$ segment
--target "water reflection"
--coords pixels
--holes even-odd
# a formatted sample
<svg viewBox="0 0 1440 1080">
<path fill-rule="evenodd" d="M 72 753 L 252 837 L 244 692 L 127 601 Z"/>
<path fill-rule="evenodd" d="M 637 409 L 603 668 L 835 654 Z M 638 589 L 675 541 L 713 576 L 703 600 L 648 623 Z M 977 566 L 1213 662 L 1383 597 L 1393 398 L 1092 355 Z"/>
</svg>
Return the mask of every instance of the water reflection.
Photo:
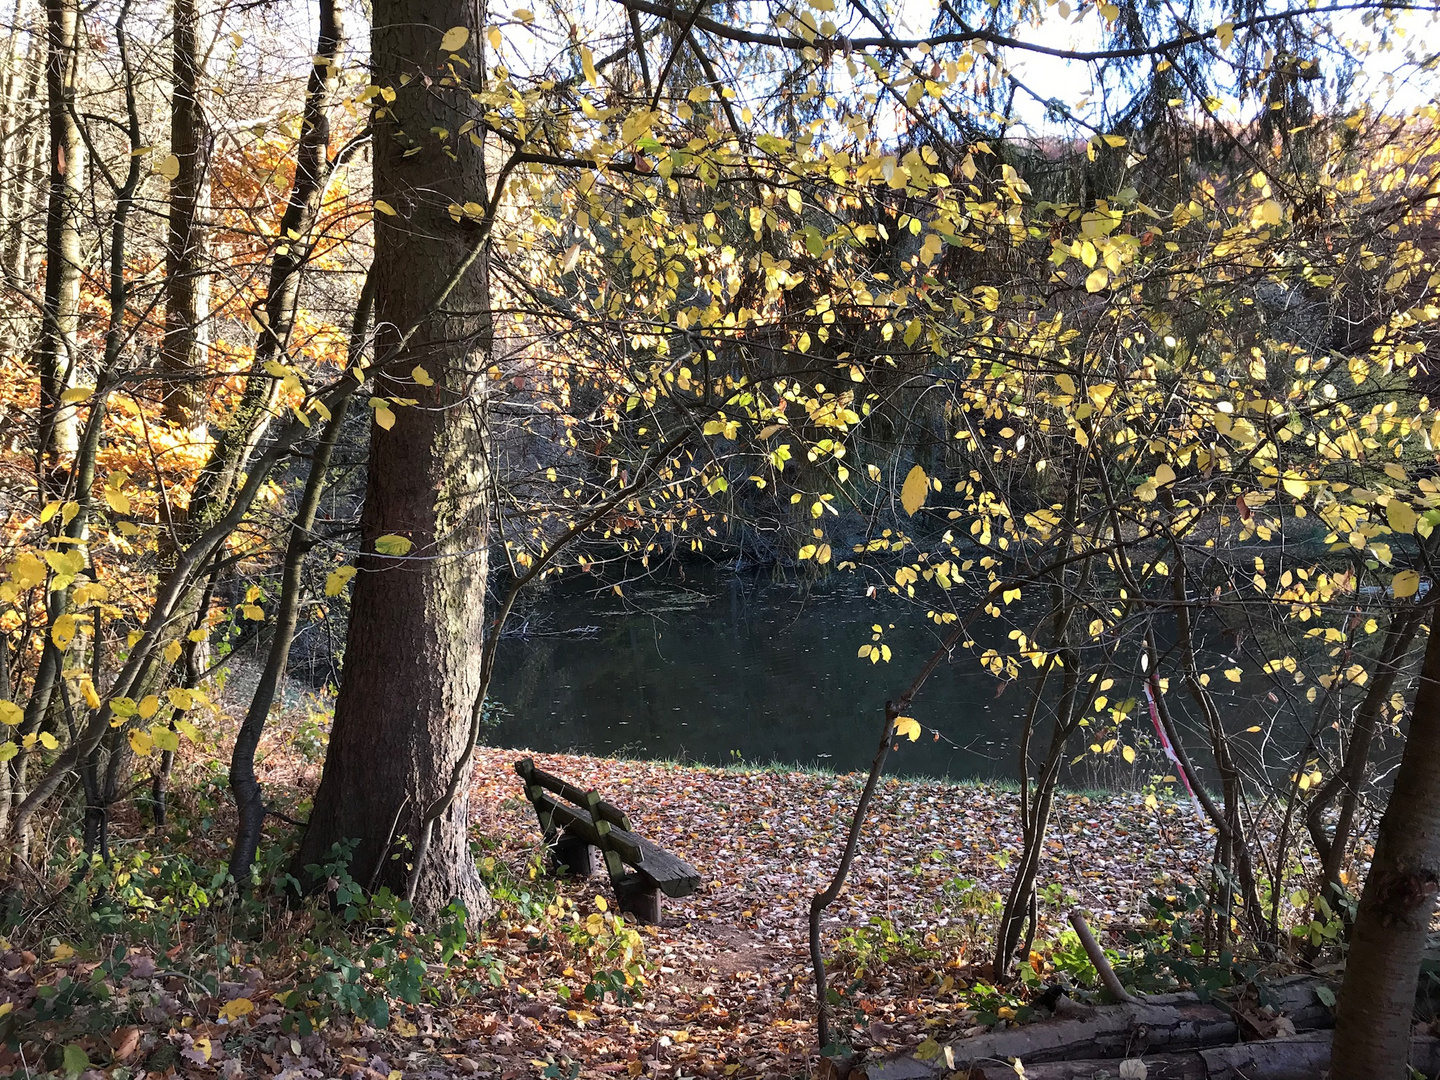
<svg viewBox="0 0 1440 1080">
<path fill-rule="evenodd" d="M 699 581 L 630 586 L 624 599 L 594 589 L 593 580 L 569 581 L 553 589 L 529 615 L 524 632 L 503 641 L 491 695 L 506 711 L 490 742 L 542 750 L 684 759 L 721 765 L 736 760 L 819 766 L 841 771 L 868 768 L 885 700 L 900 692 L 938 640 L 920 610 L 886 595 L 868 599 L 856 579 L 843 577 L 811 590 L 748 574 L 718 575 Z M 962 777 L 1012 776 L 1023 694 L 1015 686 L 997 697 L 995 680 L 965 653 L 937 670 L 911 711 L 920 722 L 944 735 L 937 743 L 930 734 L 892 759 L 892 770 L 903 774 Z M 869 664 L 855 655 L 879 623 L 893 656 L 890 663 Z"/>
</svg>

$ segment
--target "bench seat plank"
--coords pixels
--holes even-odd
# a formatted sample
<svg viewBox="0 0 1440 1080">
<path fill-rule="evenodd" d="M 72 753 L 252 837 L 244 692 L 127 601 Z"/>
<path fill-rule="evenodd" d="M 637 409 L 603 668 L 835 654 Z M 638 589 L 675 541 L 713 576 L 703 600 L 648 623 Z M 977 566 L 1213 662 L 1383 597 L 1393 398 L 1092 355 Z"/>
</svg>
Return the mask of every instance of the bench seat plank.
<svg viewBox="0 0 1440 1080">
<path fill-rule="evenodd" d="M 614 826 L 602 837 L 588 811 L 560 803 L 542 793 L 535 801 L 536 810 L 543 815 L 548 815 L 555 826 L 566 829 L 602 849 L 608 845 L 641 875 L 671 898 L 684 897 L 696 891 L 701 883 L 698 871 L 683 860 L 665 851 L 649 841 L 627 830 Z"/>
</svg>

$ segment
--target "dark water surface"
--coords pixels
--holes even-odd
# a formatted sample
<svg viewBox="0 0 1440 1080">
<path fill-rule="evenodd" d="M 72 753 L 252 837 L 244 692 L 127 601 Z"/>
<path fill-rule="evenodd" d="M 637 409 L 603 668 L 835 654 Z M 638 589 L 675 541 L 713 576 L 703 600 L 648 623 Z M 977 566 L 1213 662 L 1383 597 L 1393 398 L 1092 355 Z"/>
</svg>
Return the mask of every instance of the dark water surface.
<svg viewBox="0 0 1440 1080">
<path fill-rule="evenodd" d="M 627 585 L 623 599 L 607 589 L 597 593 L 593 577 L 563 582 L 546 593 L 519 632 L 503 640 L 490 695 L 504 710 L 487 741 L 501 746 L 710 763 L 784 763 L 845 771 L 869 768 L 886 699 L 898 695 L 938 644 L 939 634 L 922 607 L 887 595 L 867 598 L 864 584 L 848 574 L 808 590 L 764 576 L 714 571 L 701 579 Z M 943 735 L 937 742 L 928 730 L 917 744 L 904 743 L 887 768 L 901 774 L 973 779 L 1015 775 L 1016 741 L 1025 702 L 1022 683 L 997 694 L 998 683 L 969 651 L 957 651 L 954 663 L 938 667 L 909 713 Z M 875 665 L 856 657 L 878 622 L 893 657 Z M 1005 636 L 1009 625 L 978 627 L 979 640 Z M 1015 609 L 1022 626 L 1035 617 Z"/>
</svg>

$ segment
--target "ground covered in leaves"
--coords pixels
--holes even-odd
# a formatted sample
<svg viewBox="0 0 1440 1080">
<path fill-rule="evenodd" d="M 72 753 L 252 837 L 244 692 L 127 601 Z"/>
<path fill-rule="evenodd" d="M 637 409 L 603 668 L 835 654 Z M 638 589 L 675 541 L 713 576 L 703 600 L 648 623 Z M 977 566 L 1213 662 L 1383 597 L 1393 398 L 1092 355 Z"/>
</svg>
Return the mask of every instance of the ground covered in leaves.
<svg viewBox="0 0 1440 1080">
<path fill-rule="evenodd" d="M 132 934 L 58 933 L 42 918 L 14 930 L 0 963 L 0 1072 L 26 1068 L 117 1080 L 145 1075 L 306 1078 L 669 1076 L 802 1076 L 814 1065 L 814 1003 L 806 930 L 809 898 L 829 880 L 863 777 L 715 768 L 536 754 L 536 764 L 584 787 L 593 786 L 630 814 L 638 832 L 701 869 L 701 890 L 684 900 L 668 900 L 662 926 L 637 928 L 617 919 L 608 879 L 555 882 L 545 872 L 536 819 L 512 768 L 519 751 L 484 748 L 477 758 L 471 807 L 484 870 L 501 909 L 475 936 L 396 931 L 394 912 L 365 906 L 340 888 L 338 905 L 362 943 L 347 951 L 324 944 L 338 917 L 303 910 L 256 915 L 245 926 L 204 914 L 204 904 L 158 903 L 153 920 L 174 919 L 170 934 L 138 946 Z M 842 999 L 835 1013 L 839 1030 L 863 1053 L 896 1050 L 1012 1015 L 981 969 L 1011 862 L 1019 853 L 1018 795 L 993 786 L 889 779 L 877 795 L 848 887 L 825 917 L 824 929 Z M 1043 956 L 1076 903 L 1111 927 L 1141 920 L 1150 894 L 1178 891 L 1207 865 L 1211 838 L 1175 805 L 1121 793 L 1105 797 L 1065 795 L 1058 801 L 1048 849 L 1037 951 Z M 317 770 L 276 754 L 266 781 L 303 797 Z M 135 878 L 179 872 L 147 852 Z"/>
</svg>

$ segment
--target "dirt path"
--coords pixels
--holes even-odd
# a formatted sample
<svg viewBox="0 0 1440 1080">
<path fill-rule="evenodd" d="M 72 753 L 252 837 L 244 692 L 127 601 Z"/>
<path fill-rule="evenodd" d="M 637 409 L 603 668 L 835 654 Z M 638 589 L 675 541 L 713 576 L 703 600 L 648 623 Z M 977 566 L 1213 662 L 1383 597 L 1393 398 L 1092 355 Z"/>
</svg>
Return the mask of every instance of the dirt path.
<svg viewBox="0 0 1440 1080">
<path fill-rule="evenodd" d="M 806 928 L 809 898 L 828 880 L 862 777 L 762 771 L 745 772 L 559 755 L 534 755 L 538 765 L 584 787 L 593 786 L 630 814 L 638 832 L 700 868 L 705 883 L 695 896 L 668 902 L 663 926 L 643 929 L 647 957 L 656 967 L 640 1003 L 623 1010 L 606 1003 L 591 1019 L 555 993 L 564 973 L 544 974 L 472 1006 L 472 1063 L 499 1076 L 535 1075 L 533 1060 L 561 1061 L 560 1076 L 579 1064 L 579 1075 L 802 1076 L 814 1036 Z M 849 886 L 825 920 L 829 945 L 845 930 L 883 920 L 896 938 L 908 937 L 923 951 L 905 950 L 908 977 L 858 989 L 848 1014 L 864 1021 L 869 1041 L 892 1048 L 910 1044 L 960 1019 L 966 939 L 985 940 L 993 930 L 993 895 L 1009 885 L 1005 866 L 1019 851 L 1016 795 L 988 786 L 892 780 L 881 786 Z M 1101 799 L 1065 795 L 1057 806 L 1043 882 L 1054 888 L 1051 919 L 1078 901 L 1104 922 L 1139 918 L 1147 895 L 1171 890 L 1208 863 L 1209 836 L 1173 806 L 1147 811 L 1139 794 Z M 471 811 L 479 834 L 499 841 L 496 855 L 522 879 L 537 851 L 538 825 L 511 766 L 521 751 L 483 749 L 477 759 Z M 583 916 L 595 910 L 594 895 L 614 899 L 604 877 L 561 887 Z M 926 933 L 943 934 L 924 947 Z M 954 986 L 942 992 L 947 970 Z"/>
</svg>

